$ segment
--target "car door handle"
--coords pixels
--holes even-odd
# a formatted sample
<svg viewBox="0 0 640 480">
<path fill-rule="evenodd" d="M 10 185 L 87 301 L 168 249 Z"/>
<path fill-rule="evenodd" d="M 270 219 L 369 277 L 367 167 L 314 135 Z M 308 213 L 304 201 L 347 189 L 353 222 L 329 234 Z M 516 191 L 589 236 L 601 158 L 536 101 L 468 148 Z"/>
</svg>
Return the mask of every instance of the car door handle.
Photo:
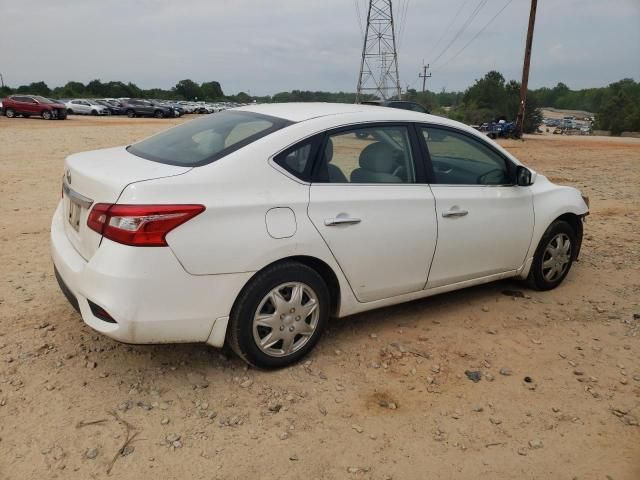
<svg viewBox="0 0 640 480">
<path fill-rule="evenodd" d="M 361 222 L 361 219 L 338 215 L 338 217 L 325 219 L 325 226 L 329 226 L 348 225 L 357 224 Z"/>
<path fill-rule="evenodd" d="M 457 209 L 451 209 L 442 213 L 442 216 L 446 218 L 449 217 L 462 217 L 467 215 L 469 211 L 463 210 L 462 210 L 455 208 Z"/>
</svg>

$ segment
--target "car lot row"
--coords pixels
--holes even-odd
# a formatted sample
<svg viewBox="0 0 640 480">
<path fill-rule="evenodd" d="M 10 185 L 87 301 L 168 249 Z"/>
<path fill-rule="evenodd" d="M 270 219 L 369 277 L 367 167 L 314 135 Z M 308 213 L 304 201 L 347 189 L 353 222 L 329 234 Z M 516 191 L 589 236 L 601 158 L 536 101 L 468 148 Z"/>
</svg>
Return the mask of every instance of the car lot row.
<svg viewBox="0 0 640 480">
<path fill-rule="evenodd" d="M 186 113 L 211 114 L 241 105 L 230 102 L 222 102 L 214 103 L 147 99 L 125 98 L 82 99 L 52 99 L 37 95 L 20 94 L 5 97 L 0 104 L 0 112 L 10 118 L 38 116 L 44 119 L 65 119 L 69 115 L 92 115 L 96 116 L 111 115 L 126 115 L 130 118 L 141 117 L 170 118 L 180 117 Z"/>
</svg>

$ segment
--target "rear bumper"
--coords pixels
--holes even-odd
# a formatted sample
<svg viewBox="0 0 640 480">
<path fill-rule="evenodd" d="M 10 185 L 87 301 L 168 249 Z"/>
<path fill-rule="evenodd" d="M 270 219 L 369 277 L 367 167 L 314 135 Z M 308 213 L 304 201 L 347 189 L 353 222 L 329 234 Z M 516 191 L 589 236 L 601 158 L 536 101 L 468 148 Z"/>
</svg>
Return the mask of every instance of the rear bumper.
<svg viewBox="0 0 640 480">
<path fill-rule="evenodd" d="M 64 216 L 59 206 L 54 215 L 51 228 L 51 253 L 57 278 L 63 292 L 72 305 L 79 311 L 85 323 L 95 330 L 116 340 L 128 343 L 156 343 L 207 342 L 220 347 L 224 340 L 224 325 L 237 295 L 250 277 L 251 273 L 216 275 L 191 275 L 184 270 L 169 248 L 143 248 L 131 247 L 105 240 L 88 262 L 80 256 L 68 239 L 64 231 Z M 89 301 L 105 310 L 117 323 L 104 321 L 93 315 Z"/>
</svg>

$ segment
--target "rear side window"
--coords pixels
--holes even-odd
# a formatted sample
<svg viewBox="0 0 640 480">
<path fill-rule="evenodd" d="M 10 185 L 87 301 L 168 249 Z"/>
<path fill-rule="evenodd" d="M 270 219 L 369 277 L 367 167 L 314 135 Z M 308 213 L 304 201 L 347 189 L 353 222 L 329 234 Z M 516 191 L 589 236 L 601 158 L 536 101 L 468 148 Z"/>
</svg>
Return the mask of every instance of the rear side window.
<svg viewBox="0 0 640 480">
<path fill-rule="evenodd" d="M 274 162 L 297 178 L 304 181 L 310 181 L 312 176 L 313 160 L 315 154 L 315 150 L 318 140 L 309 140 L 288 149 L 278 155 L 274 158 Z"/>
<path fill-rule="evenodd" d="M 416 183 L 416 173 L 409 132 L 407 126 L 400 125 L 396 126 L 362 127 L 337 132 L 328 136 L 324 148 L 314 181 L 318 183 L 389 184 Z"/>
<path fill-rule="evenodd" d="M 229 110 L 186 123 L 161 133 L 128 147 L 128 151 L 133 154 L 149 160 L 167 164 L 191 167 L 203 165 L 214 161 L 259 139 L 290 124 L 287 120 L 255 113 Z"/>
</svg>

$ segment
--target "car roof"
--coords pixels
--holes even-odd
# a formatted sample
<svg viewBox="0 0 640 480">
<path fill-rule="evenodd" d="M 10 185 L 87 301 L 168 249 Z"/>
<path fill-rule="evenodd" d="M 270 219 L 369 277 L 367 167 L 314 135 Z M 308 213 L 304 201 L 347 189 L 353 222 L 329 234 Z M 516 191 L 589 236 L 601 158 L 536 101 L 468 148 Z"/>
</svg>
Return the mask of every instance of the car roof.
<svg viewBox="0 0 640 480">
<path fill-rule="evenodd" d="M 237 108 L 236 110 L 256 113 L 273 116 L 295 122 L 299 122 L 321 117 L 333 115 L 361 114 L 364 121 L 376 120 L 381 121 L 426 121 L 437 123 L 446 123 L 442 117 L 427 115 L 431 118 L 426 119 L 423 113 L 378 106 L 361 104 L 327 103 L 273 103 L 250 105 Z"/>
<path fill-rule="evenodd" d="M 487 142 L 494 143 L 493 147 L 497 149 L 504 155 L 520 165 L 520 161 L 498 144 L 491 141 L 483 134 L 471 127 L 460 122 L 443 117 L 403 109 L 380 106 L 357 104 L 329 103 L 272 103 L 270 104 L 256 104 L 235 108 L 230 111 L 246 111 L 285 119 L 296 123 L 308 121 L 315 119 L 320 120 L 327 117 L 332 117 L 335 127 L 345 123 L 376 122 L 414 122 L 449 127 L 464 131 Z"/>
</svg>

